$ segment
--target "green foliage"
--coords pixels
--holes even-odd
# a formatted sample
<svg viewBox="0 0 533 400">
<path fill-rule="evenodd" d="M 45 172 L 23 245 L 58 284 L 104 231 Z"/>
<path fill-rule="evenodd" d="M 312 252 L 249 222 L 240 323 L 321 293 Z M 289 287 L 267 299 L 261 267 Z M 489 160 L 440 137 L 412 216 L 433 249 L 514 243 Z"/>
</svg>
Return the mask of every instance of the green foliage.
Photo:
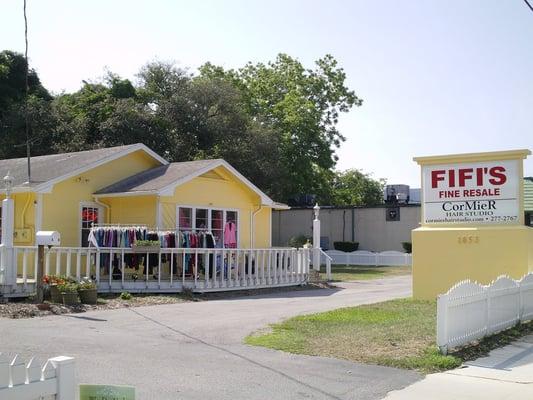
<svg viewBox="0 0 533 400">
<path fill-rule="evenodd" d="M 351 169 L 343 172 L 338 172 L 335 177 L 333 185 L 333 204 L 340 206 L 363 206 L 383 204 L 383 191 L 385 183 L 384 179 L 374 180 L 369 174 L 365 174 L 357 169 Z"/>
<path fill-rule="evenodd" d="M 120 299 L 125 300 L 127 301 L 132 299 L 133 296 L 128 292 L 122 292 L 120 295 Z"/>
<path fill-rule="evenodd" d="M 412 253 L 412 243 L 410 242 L 402 242 L 402 246 L 405 252 L 408 253 Z"/>
<path fill-rule="evenodd" d="M 288 243 L 289 247 L 300 248 L 302 248 L 304 244 L 309 243 L 311 242 L 312 238 L 303 234 L 299 234 L 301 235 L 294 236 L 290 238 Z"/>
<path fill-rule="evenodd" d="M 62 293 L 77 293 L 79 285 L 76 283 L 70 283 L 66 282 L 68 283 L 58 284 L 57 289 Z"/>
<path fill-rule="evenodd" d="M 253 64 L 249 63 L 239 69 L 229 70 L 207 63 L 194 75 L 169 63 L 157 61 L 148 63 L 138 71 L 138 85 L 111 72 L 98 82 L 83 81 L 83 86 L 76 92 L 59 94 L 53 98 L 42 86 L 35 71 L 30 69 L 30 95 L 28 107 L 33 155 L 83 150 L 142 142 L 170 161 L 184 161 L 205 158 L 224 158 L 274 199 L 285 201 L 297 193 L 316 194 L 321 205 L 340 201 L 352 203 L 352 199 L 345 193 L 359 189 L 347 184 L 339 188 L 344 194 L 337 194 L 332 183 L 338 181 L 334 169 L 337 159 L 335 151 L 345 139 L 337 128 L 339 116 L 363 102 L 346 85 L 346 74 L 330 54 L 316 61 L 314 68 L 308 70 L 296 59 L 281 53 L 274 62 Z M 25 156 L 24 57 L 17 53 L 5 51 L 0 54 L 0 127 L 2 134 L 0 145 L 0 159 Z M 363 194 L 361 202 L 374 202 L 370 194 Z"/>
<path fill-rule="evenodd" d="M 337 250 L 345 252 L 352 252 L 357 250 L 359 245 L 359 242 L 344 241 L 337 241 L 333 242 L 335 250 Z"/>
</svg>

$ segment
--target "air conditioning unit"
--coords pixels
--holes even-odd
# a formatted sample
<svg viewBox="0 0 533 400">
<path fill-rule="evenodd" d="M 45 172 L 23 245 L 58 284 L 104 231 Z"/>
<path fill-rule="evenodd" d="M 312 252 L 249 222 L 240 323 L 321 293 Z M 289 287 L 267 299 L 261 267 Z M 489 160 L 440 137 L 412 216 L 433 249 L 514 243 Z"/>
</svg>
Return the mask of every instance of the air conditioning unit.
<svg viewBox="0 0 533 400">
<path fill-rule="evenodd" d="M 399 184 L 392 185 L 386 185 L 384 191 L 384 200 L 386 204 L 408 204 L 410 197 L 409 192 L 410 194 L 410 189 L 409 185 Z"/>
</svg>

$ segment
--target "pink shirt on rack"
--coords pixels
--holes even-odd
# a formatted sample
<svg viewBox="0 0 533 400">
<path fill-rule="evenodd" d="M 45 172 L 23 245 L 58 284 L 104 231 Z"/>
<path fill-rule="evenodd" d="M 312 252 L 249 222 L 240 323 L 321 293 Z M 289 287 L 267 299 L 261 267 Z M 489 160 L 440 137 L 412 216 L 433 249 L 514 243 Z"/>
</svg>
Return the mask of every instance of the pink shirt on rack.
<svg viewBox="0 0 533 400">
<path fill-rule="evenodd" d="M 236 225 L 235 223 L 230 221 L 226 223 L 224 230 L 224 245 L 229 246 L 236 246 L 237 242 L 236 237 Z"/>
</svg>

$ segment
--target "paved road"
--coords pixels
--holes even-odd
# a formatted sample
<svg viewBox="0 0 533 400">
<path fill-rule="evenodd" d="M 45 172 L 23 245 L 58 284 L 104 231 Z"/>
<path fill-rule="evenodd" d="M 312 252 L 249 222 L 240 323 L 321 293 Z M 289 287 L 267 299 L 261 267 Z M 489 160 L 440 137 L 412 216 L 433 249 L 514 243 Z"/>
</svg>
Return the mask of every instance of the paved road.
<svg viewBox="0 0 533 400">
<path fill-rule="evenodd" d="M 335 359 L 292 355 L 277 351 L 243 345 L 242 340 L 244 336 L 269 324 L 291 316 L 407 296 L 411 293 L 410 277 L 398 277 L 388 279 L 355 283 L 346 283 L 337 289 L 298 291 L 224 300 L 89 312 L 82 314 L 18 320 L 0 319 L 0 351 L 21 353 L 25 357 L 35 354 L 43 359 L 59 355 L 76 357 L 78 383 L 97 383 L 130 384 L 136 386 L 138 399 L 233 399 L 382 399 L 390 390 L 402 388 L 422 378 L 418 373 L 377 366 L 363 365 Z"/>
</svg>

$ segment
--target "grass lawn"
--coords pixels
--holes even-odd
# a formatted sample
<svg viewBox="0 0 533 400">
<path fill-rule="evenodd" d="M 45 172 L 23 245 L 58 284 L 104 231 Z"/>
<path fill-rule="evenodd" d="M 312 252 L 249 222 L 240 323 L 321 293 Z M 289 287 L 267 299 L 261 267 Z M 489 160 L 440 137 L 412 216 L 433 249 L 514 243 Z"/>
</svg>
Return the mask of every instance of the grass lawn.
<svg viewBox="0 0 533 400">
<path fill-rule="evenodd" d="M 332 265 L 332 275 L 333 281 L 342 281 L 365 280 L 375 279 L 401 275 L 411 274 L 412 270 L 410 266 L 356 266 L 336 265 Z M 325 266 L 321 266 L 321 273 L 326 274 Z"/>
<path fill-rule="evenodd" d="M 380 303 L 340 309 L 328 312 L 292 318 L 279 324 L 271 325 L 271 332 L 254 334 L 244 339 L 247 344 L 261 346 L 299 354 L 333 357 L 358 362 L 418 370 L 425 373 L 440 371 L 457 367 L 465 360 L 480 357 L 492 349 L 508 343 L 524 334 L 533 332 L 533 323 L 525 324 L 481 341 L 478 345 L 472 346 L 446 356 L 440 354 L 435 346 L 436 324 L 436 302 L 400 299 Z"/>
</svg>

